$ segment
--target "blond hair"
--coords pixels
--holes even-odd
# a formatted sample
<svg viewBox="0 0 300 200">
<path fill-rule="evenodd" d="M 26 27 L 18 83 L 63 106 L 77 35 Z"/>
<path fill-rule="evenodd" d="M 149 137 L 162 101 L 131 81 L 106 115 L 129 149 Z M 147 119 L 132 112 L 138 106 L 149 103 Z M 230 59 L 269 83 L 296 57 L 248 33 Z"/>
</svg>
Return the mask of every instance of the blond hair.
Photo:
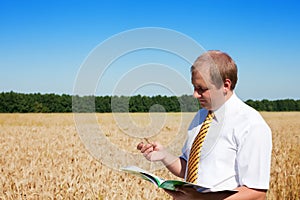
<svg viewBox="0 0 300 200">
<path fill-rule="evenodd" d="M 233 59 L 226 53 L 222 52 L 218 50 L 211 50 L 204 53 L 196 59 L 195 63 L 193 64 L 191 68 L 191 73 L 195 70 L 200 70 L 204 68 L 208 68 L 209 69 L 211 82 L 218 88 L 220 88 L 224 83 L 227 78 L 231 81 L 231 85 L 230 90 L 234 90 L 238 78 L 237 75 L 237 67 Z"/>
</svg>

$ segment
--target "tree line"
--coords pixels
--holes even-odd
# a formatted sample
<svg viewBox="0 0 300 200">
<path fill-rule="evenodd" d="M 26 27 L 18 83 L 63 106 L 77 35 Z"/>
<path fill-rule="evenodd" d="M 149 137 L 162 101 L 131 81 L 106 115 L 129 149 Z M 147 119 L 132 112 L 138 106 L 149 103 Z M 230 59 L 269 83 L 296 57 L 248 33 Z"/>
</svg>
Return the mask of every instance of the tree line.
<svg viewBox="0 0 300 200">
<path fill-rule="evenodd" d="M 190 95 L 183 95 L 179 97 L 173 96 L 163 96 L 159 95 L 150 97 L 138 95 L 134 96 L 75 96 L 64 94 L 60 95 L 56 94 L 48 94 L 34 93 L 30 94 L 18 93 L 12 91 L 10 92 L 4 92 L 0 93 L 0 113 L 55 113 L 78 112 L 97 112 L 101 113 L 118 112 L 196 112 L 200 107 L 198 101 Z M 287 99 L 277 100 L 272 100 L 272 101 L 264 99 L 265 100 L 248 100 L 244 102 L 259 111 L 300 111 L 300 100 Z"/>
</svg>

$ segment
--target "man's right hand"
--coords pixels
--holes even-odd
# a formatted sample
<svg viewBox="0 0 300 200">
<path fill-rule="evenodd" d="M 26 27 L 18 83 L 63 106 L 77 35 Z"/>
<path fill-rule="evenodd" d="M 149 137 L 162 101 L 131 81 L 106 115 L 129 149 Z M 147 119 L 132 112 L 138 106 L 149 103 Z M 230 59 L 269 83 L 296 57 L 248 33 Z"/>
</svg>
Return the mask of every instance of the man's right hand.
<svg viewBox="0 0 300 200">
<path fill-rule="evenodd" d="M 147 160 L 152 161 L 162 161 L 167 155 L 167 153 L 162 145 L 156 142 L 146 144 L 142 142 L 141 142 L 137 145 L 137 149 L 140 150 L 140 151 Z"/>
<path fill-rule="evenodd" d="M 146 144 L 142 142 L 140 142 L 137 146 L 137 148 L 144 156 L 147 160 L 152 161 L 161 161 L 168 169 L 170 171 L 175 175 L 179 177 L 184 178 L 186 166 L 186 161 L 183 159 L 173 155 L 168 152 L 161 144 L 157 142 L 149 143 Z"/>
</svg>

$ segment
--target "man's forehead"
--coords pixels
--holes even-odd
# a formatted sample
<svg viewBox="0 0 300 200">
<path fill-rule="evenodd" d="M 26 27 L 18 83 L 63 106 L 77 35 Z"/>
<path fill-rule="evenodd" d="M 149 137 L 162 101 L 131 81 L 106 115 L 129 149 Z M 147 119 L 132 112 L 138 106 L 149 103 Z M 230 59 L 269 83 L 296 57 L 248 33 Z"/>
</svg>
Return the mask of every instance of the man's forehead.
<svg viewBox="0 0 300 200">
<path fill-rule="evenodd" d="M 198 69 L 194 69 L 192 72 L 192 77 L 197 78 L 201 78 L 207 80 L 209 80 L 210 76 L 210 74 L 208 70 L 202 69 L 204 70 Z"/>
<path fill-rule="evenodd" d="M 205 86 L 210 84 L 210 79 L 208 75 L 206 74 L 208 73 L 200 73 L 202 72 L 195 70 L 197 71 L 193 71 L 192 74 L 191 80 L 193 85 Z"/>
</svg>

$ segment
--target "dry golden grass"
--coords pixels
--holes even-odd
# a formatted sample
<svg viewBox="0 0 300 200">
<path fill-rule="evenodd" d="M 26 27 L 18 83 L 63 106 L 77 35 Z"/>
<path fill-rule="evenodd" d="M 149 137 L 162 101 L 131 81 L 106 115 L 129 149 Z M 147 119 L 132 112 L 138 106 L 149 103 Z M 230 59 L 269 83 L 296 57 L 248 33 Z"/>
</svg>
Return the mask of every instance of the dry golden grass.
<svg viewBox="0 0 300 200">
<path fill-rule="evenodd" d="M 0 199 L 170 199 L 164 192 L 153 185 L 137 178 L 118 171 L 102 164 L 89 154 L 78 136 L 72 114 L 0 114 L 0 164 L 1 168 L 0 179 Z M 268 199 L 299 199 L 300 193 L 300 165 L 299 161 L 300 153 L 300 112 L 290 112 L 288 113 L 261 113 L 271 127 L 273 134 L 273 144 L 272 167 L 270 189 L 268 193 Z M 105 135 L 111 142 L 124 148 L 131 152 L 135 152 L 135 145 L 140 139 L 131 137 L 123 133 L 140 131 L 143 129 L 148 130 L 151 123 L 148 112 L 147 114 L 130 114 L 131 119 L 137 125 L 133 127 L 118 126 L 111 114 L 98 114 L 98 120 Z M 181 118 L 180 114 L 170 113 L 166 117 L 162 127 L 157 127 L 161 133 L 150 138 L 153 140 L 158 140 L 165 144 L 169 144 L 173 135 L 177 133 L 183 134 L 194 114 L 190 113 Z M 154 173 L 166 178 L 175 178 L 165 168 Z"/>
<path fill-rule="evenodd" d="M 268 193 L 268 198 L 271 199 L 300 200 L 300 112 L 269 113 L 265 112 L 261 113 L 271 128 L 273 135 L 273 143 L 272 160 L 271 175 L 270 190 Z"/>
</svg>

